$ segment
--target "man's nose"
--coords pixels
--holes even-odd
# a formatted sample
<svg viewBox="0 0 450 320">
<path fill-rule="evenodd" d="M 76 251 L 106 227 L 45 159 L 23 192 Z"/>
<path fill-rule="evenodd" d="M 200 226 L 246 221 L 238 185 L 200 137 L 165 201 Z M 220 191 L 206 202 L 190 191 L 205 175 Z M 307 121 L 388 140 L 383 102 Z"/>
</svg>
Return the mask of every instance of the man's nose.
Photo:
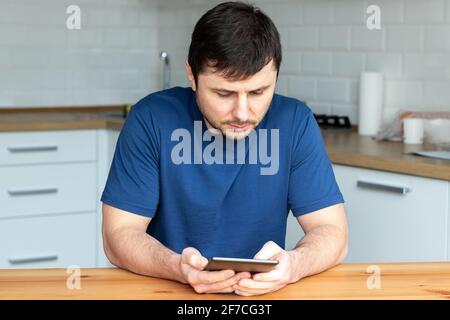
<svg viewBox="0 0 450 320">
<path fill-rule="evenodd" d="M 233 117 L 241 122 L 244 122 L 248 120 L 249 116 L 248 100 L 247 95 L 239 95 L 238 98 L 235 108 L 233 110 Z"/>
</svg>

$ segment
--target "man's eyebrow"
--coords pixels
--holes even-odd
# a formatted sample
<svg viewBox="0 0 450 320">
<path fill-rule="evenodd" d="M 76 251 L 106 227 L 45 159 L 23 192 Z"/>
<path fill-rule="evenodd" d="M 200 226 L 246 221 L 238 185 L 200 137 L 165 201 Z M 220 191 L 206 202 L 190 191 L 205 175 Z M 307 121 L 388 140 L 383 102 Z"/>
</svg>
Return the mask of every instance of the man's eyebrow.
<svg viewBox="0 0 450 320">
<path fill-rule="evenodd" d="M 211 88 L 211 90 L 216 91 L 224 92 L 229 93 L 234 93 L 237 91 L 234 91 L 222 88 Z M 250 92 L 261 91 L 266 89 L 270 87 L 270 85 L 266 85 L 261 87 L 260 87 L 256 89 L 249 91 Z"/>
</svg>

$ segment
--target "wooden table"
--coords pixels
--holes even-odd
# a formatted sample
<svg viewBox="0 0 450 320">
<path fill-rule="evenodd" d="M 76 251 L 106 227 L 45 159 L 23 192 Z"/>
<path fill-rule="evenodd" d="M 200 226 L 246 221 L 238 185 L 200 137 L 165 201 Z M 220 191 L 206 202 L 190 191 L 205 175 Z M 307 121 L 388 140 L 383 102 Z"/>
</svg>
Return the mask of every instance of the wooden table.
<svg viewBox="0 0 450 320">
<path fill-rule="evenodd" d="M 252 297 L 251 299 L 402 299 L 450 299 L 450 262 L 431 263 L 343 264 L 317 275 L 305 278 L 274 293 Z M 247 298 L 231 294 L 196 294 L 190 286 L 171 281 L 137 275 L 123 270 L 112 268 L 81 269 L 80 289 L 68 289 L 67 284 L 70 274 L 66 273 L 66 269 L 8 269 L 0 270 L 0 299 L 157 299 L 161 300 L 170 299 L 204 300 L 209 299 L 234 299 L 239 300 Z M 379 283 L 374 272 L 377 268 L 380 272 Z M 72 286 L 75 282 L 68 281 Z"/>
</svg>

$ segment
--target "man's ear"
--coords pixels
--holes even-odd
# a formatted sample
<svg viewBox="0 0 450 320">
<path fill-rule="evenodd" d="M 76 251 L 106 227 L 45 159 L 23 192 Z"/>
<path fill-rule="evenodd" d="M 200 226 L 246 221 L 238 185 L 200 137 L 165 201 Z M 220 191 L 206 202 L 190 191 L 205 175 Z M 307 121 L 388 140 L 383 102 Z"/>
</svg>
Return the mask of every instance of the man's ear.
<svg viewBox="0 0 450 320">
<path fill-rule="evenodd" d="M 185 63 L 185 68 L 189 82 L 191 83 L 191 88 L 192 86 L 193 91 L 196 91 L 196 83 L 193 75 L 192 72 L 191 68 L 187 60 Z"/>
</svg>

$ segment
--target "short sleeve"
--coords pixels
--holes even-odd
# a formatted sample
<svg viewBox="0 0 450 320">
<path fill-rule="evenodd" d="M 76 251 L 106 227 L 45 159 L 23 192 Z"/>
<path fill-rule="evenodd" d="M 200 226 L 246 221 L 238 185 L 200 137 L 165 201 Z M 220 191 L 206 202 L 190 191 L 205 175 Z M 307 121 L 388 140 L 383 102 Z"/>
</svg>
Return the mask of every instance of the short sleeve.
<svg viewBox="0 0 450 320">
<path fill-rule="evenodd" d="M 292 143 L 291 165 L 289 183 L 289 189 L 288 198 L 289 206 L 295 217 L 325 208 L 335 204 L 345 202 L 336 182 L 332 167 L 326 151 L 320 130 L 311 110 L 305 104 L 304 108 L 298 108 L 295 120 L 296 125 Z"/>
<path fill-rule="evenodd" d="M 111 206 L 133 213 L 149 217 L 153 217 L 156 211 L 159 200 L 159 141 L 157 132 L 147 104 L 139 101 L 131 110 L 125 121 L 117 142 L 112 163 L 101 199 L 101 201 Z"/>
</svg>

